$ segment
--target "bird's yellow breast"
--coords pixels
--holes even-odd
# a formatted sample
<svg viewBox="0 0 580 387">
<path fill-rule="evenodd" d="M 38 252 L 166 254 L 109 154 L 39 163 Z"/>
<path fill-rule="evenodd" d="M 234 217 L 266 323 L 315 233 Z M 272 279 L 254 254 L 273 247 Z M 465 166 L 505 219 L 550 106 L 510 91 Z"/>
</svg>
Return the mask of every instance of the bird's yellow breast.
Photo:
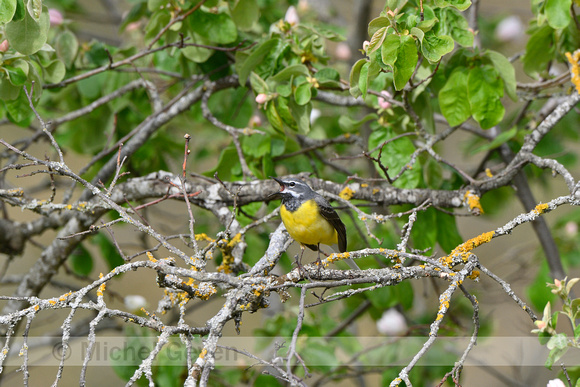
<svg viewBox="0 0 580 387">
<path fill-rule="evenodd" d="M 325 219 L 321 216 L 319 211 L 318 206 L 314 200 L 309 200 L 301 204 L 299 208 L 292 212 L 288 210 L 284 204 L 282 204 L 280 212 L 282 220 L 291 237 L 295 240 L 303 244 L 316 245 L 319 243 L 330 245 L 337 243 L 337 233 L 333 226 Z"/>
</svg>

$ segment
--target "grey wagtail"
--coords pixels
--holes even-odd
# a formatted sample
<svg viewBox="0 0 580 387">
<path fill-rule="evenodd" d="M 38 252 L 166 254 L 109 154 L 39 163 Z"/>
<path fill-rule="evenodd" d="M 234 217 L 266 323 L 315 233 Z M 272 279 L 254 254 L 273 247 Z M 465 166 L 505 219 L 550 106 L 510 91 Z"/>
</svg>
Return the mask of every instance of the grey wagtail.
<svg viewBox="0 0 580 387">
<path fill-rule="evenodd" d="M 331 245 L 337 243 L 340 253 L 347 251 L 347 244 L 346 227 L 335 210 L 325 198 L 311 189 L 307 184 L 300 180 L 291 178 L 284 180 L 272 177 L 281 186 L 279 191 L 269 196 L 268 199 L 281 199 L 280 215 L 287 231 L 293 239 L 300 243 L 301 250 L 300 261 L 304 252 L 305 246 L 314 251 L 318 251 L 318 261 L 320 264 L 320 244 Z M 361 270 L 351 258 L 344 259 L 352 269 Z M 299 268 L 301 263 L 297 261 Z"/>
</svg>

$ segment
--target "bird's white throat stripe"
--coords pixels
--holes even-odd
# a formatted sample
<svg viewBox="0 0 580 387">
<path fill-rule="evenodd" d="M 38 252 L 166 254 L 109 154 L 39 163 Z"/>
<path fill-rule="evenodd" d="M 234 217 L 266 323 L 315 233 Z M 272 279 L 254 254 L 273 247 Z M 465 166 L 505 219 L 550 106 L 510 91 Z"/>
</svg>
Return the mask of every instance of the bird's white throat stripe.
<svg viewBox="0 0 580 387">
<path fill-rule="evenodd" d="M 286 188 L 281 192 L 286 193 L 290 193 L 293 197 L 298 198 L 300 198 L 302 194 L 290 189 Z"/>
</svg>

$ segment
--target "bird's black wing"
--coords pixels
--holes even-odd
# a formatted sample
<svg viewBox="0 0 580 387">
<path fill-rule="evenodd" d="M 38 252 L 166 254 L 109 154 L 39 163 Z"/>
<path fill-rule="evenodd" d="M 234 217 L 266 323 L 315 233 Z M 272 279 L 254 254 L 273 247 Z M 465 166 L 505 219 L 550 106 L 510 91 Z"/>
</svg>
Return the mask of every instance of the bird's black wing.
<svg viewBox="0 0 580 387">
<path fill-rule="evenodd" d="M 321 216 L 327 220 L 335 229 L 337 231 L 338 239 L 338 243 L 339 251 L 343 252 L 347 251 L 347 243 L 346 228 L 344 224 L 337 213 L 327 200 L 318 194 L 315 198 L 315 200 L 318 205 L 320 212 Z"/>
</svg>

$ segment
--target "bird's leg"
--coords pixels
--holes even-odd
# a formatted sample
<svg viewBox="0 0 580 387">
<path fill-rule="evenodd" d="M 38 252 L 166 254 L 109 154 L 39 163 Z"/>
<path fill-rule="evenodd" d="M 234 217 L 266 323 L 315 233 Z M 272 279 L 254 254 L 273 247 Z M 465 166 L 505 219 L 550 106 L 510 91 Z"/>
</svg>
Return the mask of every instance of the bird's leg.
<svg viewBox="0 0 580 387">
<path fill-rule="evenodd" d="M 296 261 L 295 261 L 300 275 L 303 276 L 304 276 L 305 272 L 304 273 L 303 267 L 301 263 L 302 257 L 304 253 L 305 249 L 305 246 L 301 244 L 300 243 L 301 252 L 300 256 L 296 255 Z"/>
<path fill-rule="evenodd" d="M 317 258 L 318 272 L 319 277 L 320 277 L 321 271 L 322 263 L 320 255 L 321 250 L 320 249 L 320 243 L 317 244 L 318 249 L 317 250 L 318 254 Z"/>
</svg>

